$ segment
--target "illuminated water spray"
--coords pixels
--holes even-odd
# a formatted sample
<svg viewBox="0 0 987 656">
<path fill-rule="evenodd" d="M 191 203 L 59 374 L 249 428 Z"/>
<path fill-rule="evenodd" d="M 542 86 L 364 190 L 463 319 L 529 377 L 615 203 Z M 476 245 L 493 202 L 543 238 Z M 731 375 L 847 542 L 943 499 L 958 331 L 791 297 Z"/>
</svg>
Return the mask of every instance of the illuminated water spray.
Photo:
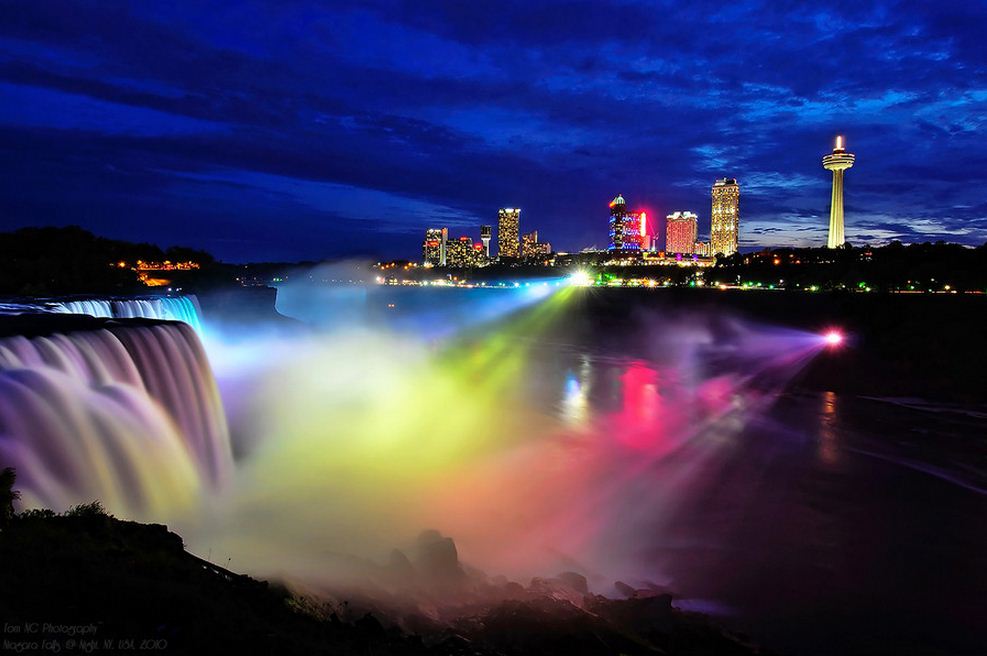
<svg viewBox="0 0 987 656">
<path fill-rule="evenodd" d="M 446 290 L 448 295 L 411 290 L 342 290 L 363 295 L 351 314 L 337 296 L 313 290 L 305 310 L 305 289 L 294 289 L 278 302 L 320 329 L 289 336 L 210 335 L 209 350 L 234 428 L 230 438 L 206 357 L 193 330 L 185 326 L 127 327 L 44 338 L 0 340 L 0 458 L 17 466 L 29 502 L 57 507 L 98 498 L 122 515 L 150 518 L 178 513 L 174 523 L 194 552 L 226 555 L 248 572 L 330 585 L 354 576 L 354 556 L 380 560 L 428 527 L 455 537 L 463 560 L 489 570 L 520 576 L 574 569 L 598 576 L 657 575 L 639 551 L 646 537 L 659 534 L 688 491 L 715 477 L 716 464 L 747 424 L 826 343 L 817 335 L 749 324 L 657 315 L 643 322 L 642 357 L 596 353 L 568 337 L 578 313 L 573 300 L 591 293 L 575 284 L 496 290 Z"/>
</svg>

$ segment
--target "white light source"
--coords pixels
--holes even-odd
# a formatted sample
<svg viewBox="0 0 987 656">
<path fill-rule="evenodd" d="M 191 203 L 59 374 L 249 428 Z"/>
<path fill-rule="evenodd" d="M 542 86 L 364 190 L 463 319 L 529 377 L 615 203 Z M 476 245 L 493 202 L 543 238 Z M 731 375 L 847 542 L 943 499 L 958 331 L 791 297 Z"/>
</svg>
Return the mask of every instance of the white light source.
<svg viewBox="0 0 987 656">
<path fill-rule="evenodd" d="M 592 286 L 594 282 L 593 277 L 588 272 L 581 270 L 575 272 L 568 277 L 568 285 L 584 287 Z"/>
</svg>

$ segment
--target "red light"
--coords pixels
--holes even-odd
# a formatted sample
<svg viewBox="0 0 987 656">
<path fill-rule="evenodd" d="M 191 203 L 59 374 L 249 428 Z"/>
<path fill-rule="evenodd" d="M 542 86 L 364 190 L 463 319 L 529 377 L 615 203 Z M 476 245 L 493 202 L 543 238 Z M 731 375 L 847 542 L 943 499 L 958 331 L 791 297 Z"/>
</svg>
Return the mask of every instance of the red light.
<svg viewBox="0 0 987 656">
<path fill-rule="evenodd" d="M 839 346 L 844 340 L 844 337 L 842 333 L 836 330 L 830 330 L 824 334 L 824 339 L 827 345 L 833 347 Z"/>
</svg>

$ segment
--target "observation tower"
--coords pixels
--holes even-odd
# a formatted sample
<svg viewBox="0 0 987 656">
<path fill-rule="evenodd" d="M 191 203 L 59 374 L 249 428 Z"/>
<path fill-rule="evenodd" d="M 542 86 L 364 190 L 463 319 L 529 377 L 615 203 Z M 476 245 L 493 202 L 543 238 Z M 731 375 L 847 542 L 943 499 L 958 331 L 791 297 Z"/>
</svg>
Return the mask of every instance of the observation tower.
<svg viewBox="0 0 987 656">
<path fill-rule="evenodd" d="M 854 154 L 846 152 L 842 136 L 837 136 L 834 149 L 831 153 L 824 156 L 822 162 L 824 168 L 833 172 L 833 178 L 828 239 L 828 248 L 836 248 L 841 246 L 845 243 L 844 230 L 844 194 L 843 189 L 844 171 L 852 167 L 855 161 Z"/>
</svg>

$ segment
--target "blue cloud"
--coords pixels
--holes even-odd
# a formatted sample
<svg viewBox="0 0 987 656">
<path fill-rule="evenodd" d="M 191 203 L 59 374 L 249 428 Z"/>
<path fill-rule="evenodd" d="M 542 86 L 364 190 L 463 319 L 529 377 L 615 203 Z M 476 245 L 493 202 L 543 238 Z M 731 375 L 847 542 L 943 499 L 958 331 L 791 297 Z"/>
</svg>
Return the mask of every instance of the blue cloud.
<svg viewBox="0 0 987 656">
<path fill-rule="evenodd" d="M 426 0 L 375 0 L 355 6 L 301 0 L 290 2 L 141 3 L 123 6 L 53 0 L 43 3 L 1 2 L 0 43 L 0 210 L 9 224 L 78 223 L 112 236 L 201 244 L 232 260 L 333 256 L 355 253 L 414 255 L 423 225 L 492 222 L 499 205 L 521 205 L 525 229 L 536 228 L 559 248 L 575 249 L 605 242 L 606 201 L 619 191 L 654 217 L 688 207 L 708 221 L 710 183 L 718 176 L 739 178 L 745 246 L 808 243 L 823 236 L 830 194 L 820 159 L 836 133 L 846 134 L 859 160 L 846 179 L 848 235 L 871 239 L 953 240 L 974 244 L 987 239 L 987 213 L 980 190 L 987 159 L 979 139 L 987 121 L 987 59 L 979 36 L 987 29 L 987 17 L 970 4 L 885 0 L 818 6 L 784 0 L 719 3 L 478 0 L 461 4 Z"/>
</svg>

